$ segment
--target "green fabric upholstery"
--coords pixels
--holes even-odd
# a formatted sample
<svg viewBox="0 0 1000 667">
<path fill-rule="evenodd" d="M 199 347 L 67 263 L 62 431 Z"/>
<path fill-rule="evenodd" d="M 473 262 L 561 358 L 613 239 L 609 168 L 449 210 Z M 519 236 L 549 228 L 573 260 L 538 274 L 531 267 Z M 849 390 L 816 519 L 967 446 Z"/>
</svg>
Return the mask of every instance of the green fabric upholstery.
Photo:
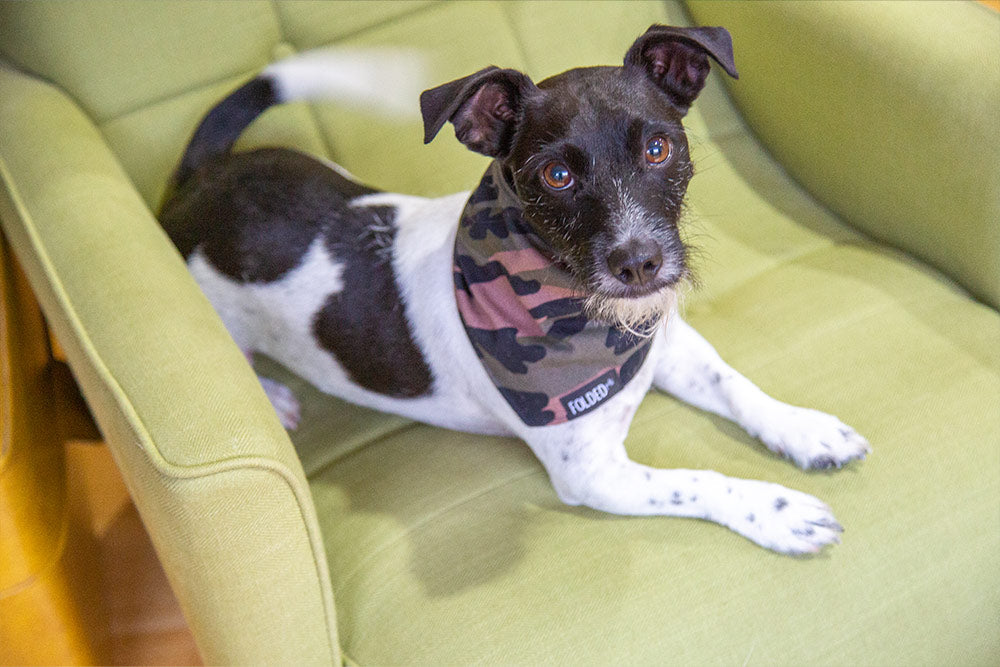
<svg viewBox="0 0 1000 667">
<path fill-rule="evenodd" d="M 608 2 L 325 3 L 325 2 L 0 3 L 0 56 L 49 80 L 0 68 L 0 222 L 24 266 L 123 471 L 208 663 L 362 663 L 997 664 L 1000 644 L 1000 314 L 969 295 L 997 305 L 995 134 L 982 133 L 993 109 L 948 87 L 941 60 L 989 51 L 974 35 L 1000 30 L 1000 15 L 966 3 L 845 5 L 696 5 L 694 18 L 731 28 L 741 77 L 728 92 L 714 77 L 687 119 L 698 173 L 691 185 L 685 234 L 699 249 L 696 267 L 701 285 L 687 297 L 685 315 L 733 365 L 776 397 L 835 413 L 870 439 L 875 451 L 866 462 L 834 473 L 803 473 L 756 445 L 736 427 L 658 394 L 640 406 L 626 445 L 635 460 L 662 467 L 708 468 L 797 488 L 826 500 L 847 529 L 842 544 L 813 559 L 781 558 L 711 523 L 673 519 L 615 517 L 560 504 L 533 455 L 517 440 L 465 436 L 354 407 L 321 394 L 266 359 L 256 370 L 289 383 L 303 400 L 303 425 L 289 437 L 281 430 L 250 370 L 152 217 L 169 175 L 198 119 L 219 97 L 275 57 L 325 44 L 412 46 L 427 56 L 427 86 L 494 64 L 521 68 L 537 79 L 575 65 L 618 63 L 634 38 L 653 22 L 688 23 L 686 10 L 676 4 Z M 425 148 L 418 119 L 387 119 L 336 106 L 292 106 L 267 112 L 241 144 L 280 143 L 334 159 L 376 186 L 423 195 L 474 187 L 487 163 L 444 134 Z M 937 100 L 939 116 L 928 119 L 922 102 L 872 104 L 865 114 L 844 113 L 839 101 L 847 74 L 870 97 L 884 77 L 880 48 L 906 78 L 887 100 L 906 99 L 904 83 Z M 799 50 L 807 27 L 824 35 L 842 68 L 834 71 Z M 949 182 L 929 169 L 913 143 L 948 154 Z M 964 31 L 946 50 L 927 29 L 928 19 Z M 934 57 L 904 47 L 916 34 L 933 49 Z M 913 206 L 910 197 L 931 192 L 936 206 Z"/>
<path fill-rule="evenodd" d="M 927 260 L 994 307 L 1000 307 L 1000 116 L 1000 13 L 979 3 L 922 2 L 919 11 L 905 2 L 891 3 L 713 2 L 690 2 L 693 18 L 703 24 L 726 24 L 739 48 L 740 82 L 728 86 L 748 124 L 796 180 L 833 211 L 868 234 Z"/>
</svg>

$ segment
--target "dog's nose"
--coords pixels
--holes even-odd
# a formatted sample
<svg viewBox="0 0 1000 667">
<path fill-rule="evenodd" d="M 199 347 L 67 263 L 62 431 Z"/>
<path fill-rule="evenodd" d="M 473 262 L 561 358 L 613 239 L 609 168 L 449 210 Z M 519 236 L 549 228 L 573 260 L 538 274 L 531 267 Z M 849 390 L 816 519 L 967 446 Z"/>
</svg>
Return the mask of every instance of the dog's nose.
<svg viewBox="0 0 1000 667">
<path fill-rule="evenodd" d="M 631 240 L 613 249 L 608 256 L 607 263 L 611 274 L 624 284 L 638 286 L 644 285 L 654 278 L 663 264 L 662 252 L 658 244 L 649 240 Z"/>
</svg>

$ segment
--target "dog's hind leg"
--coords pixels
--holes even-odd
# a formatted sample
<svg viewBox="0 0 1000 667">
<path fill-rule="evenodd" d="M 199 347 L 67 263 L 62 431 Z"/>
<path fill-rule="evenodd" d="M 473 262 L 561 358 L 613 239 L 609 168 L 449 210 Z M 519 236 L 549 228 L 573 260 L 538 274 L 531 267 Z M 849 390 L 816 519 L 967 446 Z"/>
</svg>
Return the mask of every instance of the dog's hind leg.
<svg viewBox="0 0 1000 667">
<path fill-rule="evenodd" d="M 300 419 L 300 405 L 292 390 L 276 380 L 258 375 L 258 379 L 268 398 L 276 412 L 283 427 L 289 430 L 297 429 Z M 248 361 L 253 367 L 253 351 L 240 347 Z"/>
<path fill-rule="evenodd" d="M 723 525 L 764 547 L 786 554 L 814 553 L 839 540 L 841 528 L 826 505 L 814 497 L 781 486 L 760 481 L 732 478 L 707 470 L 655 469 L 629 460 L 622 443 L 624 434 L 600 419 L 588 420 L 589 415 L 573 422 L 538 429 L 525 439 L 544 465 L 559 496 L 564 502 L 622 515 L 656 515 L 704 519 Z"/>
<path fill-rule="evenodd" d="M 289 430 L 297 429 L 300 419 L 300 405 L 293 392 L 286 386 L 270 378 L 258 376 L 259 381 L 276 412 L 283 427 Z"/>
<path fill-rule="evenodd" d="M 685 402 L 735 422 L 751 435 L 759 439 L 772 451 L 789 458 L 803 469 L 838 468 L 853 460 L 865 458 L 870 449 L 868 442 L 851 428 L 833 416 L 813 410 L 788 405 L 770 397 L 723 361 L 709 343 L 679 317 L 674 316 L 659 334 L 664 348 L 654 372 L 653 385 Z"/>
</svg>

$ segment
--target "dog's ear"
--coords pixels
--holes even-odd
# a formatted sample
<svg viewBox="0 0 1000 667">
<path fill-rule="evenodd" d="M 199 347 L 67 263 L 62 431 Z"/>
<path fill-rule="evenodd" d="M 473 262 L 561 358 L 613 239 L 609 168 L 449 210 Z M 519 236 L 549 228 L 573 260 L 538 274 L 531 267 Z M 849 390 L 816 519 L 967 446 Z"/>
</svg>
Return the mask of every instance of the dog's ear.
<svg viewBox="0 0 1000 667">
<path fill-rule="evenodd" d="M 646 74 L 660 89 L 664 91 L 681 112 L 686 114 L 691 104 L 704 86 L 710 66 L 708 58 L 715 59 L 733 79 L 738 77 L 734 62 L 731 36 L 727 30 L 721 27 L 680 28 L 654 24 L 634 43 L 625 56 L 624 66 L 642 68 Z"/>
<path fill-rule="evenodd" d="M 520 119 L 525 97 L 538 90 L 528 76 L 515 70 L 489 67 L 471 75 L 425 91 L 419 96 L 425 131 L 424 142 L 429 143 L 449 119 L 453 123 L 457 139 L 473 151 L 492 157 L 503 157 L 509 152 L 516 126 Z"/>
</svg>

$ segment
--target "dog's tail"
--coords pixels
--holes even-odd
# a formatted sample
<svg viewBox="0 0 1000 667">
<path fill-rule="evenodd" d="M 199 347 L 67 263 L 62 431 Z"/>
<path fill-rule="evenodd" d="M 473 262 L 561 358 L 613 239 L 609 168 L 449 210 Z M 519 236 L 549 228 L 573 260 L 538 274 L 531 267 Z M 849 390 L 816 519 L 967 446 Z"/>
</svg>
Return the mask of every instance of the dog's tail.
<svg viewBox="0 0 1000 667">
<path fill-rule="evenodd" d="M 275 63 L 262 70 L 260 74 L 230 94 L 209 111 L 195 131 L 174 174 L 172 185 L 177 187 L 210 158 L 228 152 L 241 134 L 255 119 L 272 106 L 291 101 L 337 101 L 351 103 L 395 115 L 415 115 L 424 77 L 420 54 L 409 50 L 395 49 L 372 49 L 368 50 L 320 50 L 307 52 Z"/>
</svg>

